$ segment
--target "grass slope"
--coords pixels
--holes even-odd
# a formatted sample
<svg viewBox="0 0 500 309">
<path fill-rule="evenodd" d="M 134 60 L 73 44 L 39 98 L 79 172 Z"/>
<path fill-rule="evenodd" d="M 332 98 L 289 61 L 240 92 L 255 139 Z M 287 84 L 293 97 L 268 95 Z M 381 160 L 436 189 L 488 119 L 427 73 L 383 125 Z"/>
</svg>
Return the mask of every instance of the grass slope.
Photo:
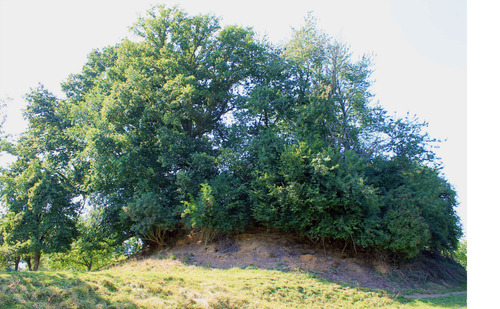
<svg viewBox="0 0 500 309">
<path fill-rule="evenodd" d="M 0 308 L 271 308 L 275 309 L 280 308 L 460 308 L 466 306 L 466 295 L 458 295 L 428 299 L 410 299 L 399 296 L 395 297 L 384 291 L 345 286 L 314 277 L 308 274 L 251 268 L 216 269 L 182 264 L 172 259 L 152 259 L 127 262 L 120 266 L 97 272 L 40 272 L 0 273 Z"/>
</svg>

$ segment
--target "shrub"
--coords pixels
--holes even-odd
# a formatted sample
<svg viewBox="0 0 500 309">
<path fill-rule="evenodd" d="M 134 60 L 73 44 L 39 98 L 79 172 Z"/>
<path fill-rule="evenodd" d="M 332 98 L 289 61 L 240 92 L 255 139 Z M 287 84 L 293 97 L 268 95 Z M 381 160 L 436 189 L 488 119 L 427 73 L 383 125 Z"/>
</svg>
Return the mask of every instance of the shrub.
<svg viewBox="0 0 500 309">
<path fill-rule="evenodd" d="M 239 178 L 227 172 L 217 175 L 211 182 L 206 182 L 202 184 L 198 197 L 189 201 L 184 201 L 186 207 L 184 217 L 190 226 L 196 229 L 201 229 L 204 235 L 205 241 L 211 241 L 219 233 L 227 234 L 234 232 L 242 231 L 250 222 L 250 215 L 248 207 L 248 190 L 246 186 L 242 184 Z"/>
<path fill-rule="evenodd" d="M 377 211 L 378 199 L 372 187 L 365 184 L 362 173 L 363 161 L 357 157 L 354 152 L 348 152 L 343 155 L 334 149 L 328 149 L 315 154 L 304 142 L 286 148 L 281 155 L 277 173 L 268 173 L 261 171 L 259 176 L 252 183 L 252 213 L 255 219 L 269 227 L 277 228 L 289 231 L 295 231 L 312 239 L 340 239 L 353 242 L 362 246 L 370 246 L 371 239 L 363 234 L 371 232 L 373 223 L 371 219 Z"/>
</svg>

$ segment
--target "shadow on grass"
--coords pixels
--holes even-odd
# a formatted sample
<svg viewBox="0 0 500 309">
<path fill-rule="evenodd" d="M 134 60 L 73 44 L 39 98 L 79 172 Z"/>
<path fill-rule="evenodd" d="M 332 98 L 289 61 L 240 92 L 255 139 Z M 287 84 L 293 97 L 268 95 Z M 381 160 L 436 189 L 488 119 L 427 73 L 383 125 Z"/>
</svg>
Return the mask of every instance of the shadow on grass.
<svg viewBox="0 0 500 309">
<path fill-rule="evenodd" d="M 422 285 L 420 289 L 405 289 L 395 290 L 371 287 L 366 287 L 361 284 L 354 282 L 337 281 L 333 279 L 324 277 L 320 274 L 316 272 L 307 271 L 299 269 L 295 270 L 280 268 L 261 268 L 251 264 L 245 267 L 237 267 L 231 268 L 215 267 L 211 265 L 199 265 L 192 261 L 186 261 L 182 261 L 184 265 L 195 266 L 204 269 L 218 269 L 222 271 L 241 270 L 253 270 L 276 271 L 281 273 L 302 275 L 319 283 L 329 285 L 336 285 L 338 290 L 352 290 L 367 293 L 367 299 L 371 295 L 376 298 L 385 298 L 381 302 L 392 308 L 394 306 L 408 308 L 418 307 L 433 308 L 461 308 L 466 306 L 467 302 L 467 295 L 452 295 L 440 297 L 419 299 L 415 298 L 407 298 L 401 295 L 418 292 L 430 294 L 431 293 L 444 293 L 452 291 L 464 290 L 467 288 L 463 286 L 447 287 L 438 285 L 432 282 L 427 285 Z M 279 288 L 274 291 L 272 288 L 268 291 L 272 293 L 279 290 Z M 353 300 L 352 306 L 354 303 L 358 300 Z M 359 300 L 364 299 L 361 296 Z M 388 303 L 394 303 L 391 305 Z"/>
</svg>

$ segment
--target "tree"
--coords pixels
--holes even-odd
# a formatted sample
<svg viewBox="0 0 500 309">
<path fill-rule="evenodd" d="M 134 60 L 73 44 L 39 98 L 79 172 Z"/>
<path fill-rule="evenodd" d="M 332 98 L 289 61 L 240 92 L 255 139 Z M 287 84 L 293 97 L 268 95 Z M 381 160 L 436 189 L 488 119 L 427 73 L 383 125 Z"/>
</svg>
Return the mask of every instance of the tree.
<svg viewBox="0 0 500 309">
<path fill-rule="evenodd" d="M 295 121 L 301 124 L 298 131 L 302 138 L 310 138 L 312 143 L 316 143 L 322 139 L 326 146 L 338 147 L 339 151 L 343 152 L 353 149 L 358 153 L 364 152 L 365 148 L 360 137 L 369 129 L 369 125 L 373 120 L 376 108 L 370 106 L 372 95 L 369 90 L 371 83 L 369 78 L 371 74 L 371 58 L 365 55 L 355 62 L 347 45 L 339 41 L 334 40 L 317 29 L 315 19 L 309 15 L 304 26 L 298 30 L 294 30 L 293 37 L 284 47 L 285 51 L 283 56 L 288 60 L 292 68 L 297 103 L 298 117 Z"/>
<path fill-rule="evenodd" d="M 7 98 L 5 99 L 0 99 L 0 152 L 5 152 L 3 151 L 9 152 L 11 149 L 12 145 L 8 140 L 9 136 L 4 132 L 3 127 L 6 120 L 6 111 L 7 102 L 11 101 L 13 99 Z"/>
<path fill-rule="evenodd" d="M 64 108 L 52 94 L 40 86 L 27 95 L 28 105 L 24 114 L 29 123 L 29 129 L 19 140 L 13 149 L 17 159 L 9 168 L 3 171 L 2 188 L 3 203 L 6 209 L 6 213 L 3 224 L 4 240 L 4 246 L 11 247 L 13 255 L 27 257 L 29 266 L 33 260 L 33 271 L 38 269 L 42 252 L 47 253 L 67 250 L 76 234 L 75 222 L 80 205 L 72 200 L 77 194 L 74 183 L 74 171 L 71 159 L 72 142 L 66 138 L 65 129 L 69 127 L 69 122 L 64 112 Z"/>
<path fill-rule="evenodd" d="M 439 163 L 431 148 L 438 140 L 430 138 L 424 130 L 426 123 L 421 123 L 415 118 L 393 119 L 381 107 L 371 105 L 370 57 L 364 56 L 355 62 L 346 45 L 330 38 L 317 29 L 313 17 L 307 17 L 305 26 L 295 31 L 291 41 L 284 46 L 283 56 L 288 66 L 288 78 L 294 86 L 287 89 L 292 102 L 289 106 L 295 110 L 287 125 L 276 123 L 272 129 L 266 124 L 250 144 L 258 145 L 259 149 L 252 158 L 255 168 L 255 177 L 252 183 L 252 209 L 254 218 L 267 226 L 297 232 L 313 239 L 330 239 L 343 240 L 362 247 L 382 250 L 401 257 L 414 257 L 425 249 L 437 252 L 453 250 L 460 235 L 460 226 L 454 210 L 456 203 L 454 190 L 439 174 Z M 257 96 L 260 105 L 266 105 L 268 97 Z"/>
<path fill-rule="evenodd" d="M 161 6 L 148 12 L 148 17 L 140 19 L 132 29 L 142 40 L 137 43 L 125 40 L 112 52 L 95 53 L 94 58 L 103 60 L 107 68 L 82 72 L 81 78 L 72 78 L 66 85 L 67 89 L 82 89 L 70 92 L 83 101 L 75 105 L 75 110 L 91 110 L 95 121 L 87 125 L 85 132 L 87 161 L 90 162 L 89 183 L 95 203 L 100 203 L 105 210 L 103 218 L 118 240 L 123 240 L 135 235 L 140 236 L 146 244 L 161 245 L 179 228 L 184 207 L 181 201 L 197 196 L 202 184 L 216 176 L 215 157 L 218 151 L 212 145 L 214 132 L 224 130 L 223 116 L 240 106 L 251 80 L 260 64 L 264 50 L 253 38 L 253 32 L 249 29 L 233 26 L 221 27 L 217 18 L 208 15 L 190 16 L 177 8 L 167 9 Z M 92 63 L 101 63 L 92 58 L 86 68 L 97 67 Z M 82 122 L 75 111 L 73 122 Z"/>
<path fill-rule="evenodd" d="M 83 269 L 90 271 L 125 258 L 122 250 L 122 246 L 113 245 L 113 241 L 105 237 L 102 230 L 100 217 L 102 210 L 92 209 L 84 215 L 80 217 L 77 223 L 77 227 L 78 235 L 71 245 L 71 249 L 67 252 L 61 253 L 55 253 L 50 255 L 48 268 L 54 270 Z"/>
<path fill-rule="evenodd" d="M 67 250 L 76 234 L 75 221 L 78 212 L 79 204 L 72 201 L 69 188 L 59 176 L 38 161 L 35 161 L 20 171 L 13 170 L 6 177 L 4 183 L 8 183 L 3 190 L 3 202 L 7 209 L 4 225 L 4 244 L 14 248 L 14 256 L 28 256 L 34 260 L 33 270 L 38 270 L 41 254 Z"/>
<path fill-rule="evenodd" d="M 439 169 L 426 166 L 416 160 L 411 161 L 406 158 L 397 156 L 390 159 L 377 158 L 370 167 L 366 170 L 367 182 L 378 189 L 381 200 L 381 209 L 380 213 L 384 238 L 383 245 L 387 250 L 409 256 L 414 256 L 423 250 L 427 250 L 435 252 L 453 251 L 456 247 L 461 234 L 459 219 L 454 210 L 457 204 L 455 192 L 447 181 L 440 176 Z"/>
<path fill-rule="evenodd" d="M 403 118 L 384 117 L 381 133 L 387 136 L 385 142 L 381 142 L 379 147 L 381 147 L 383 152 L 391 157 L 417 162 L 439 168 L 440 164 L 439 160 L 436 156 L 432 149 L 441 141 L 430 137 L 425 128 L 429 125 L 425 122 L 420 122 L 416 116 L 410 117 L 408 114 Z"/>
<path fill-rule="evenodd" d="M 453 188 L 440 174 L 439 161 L 431 149 L 436 141 L 425 133 L 425 124 L 409 117 L 397 119 L 372 102 L 371 58 L 365 55 L 355 60 L 347 44 L 329 37 L 317 28 L 314 18 L 309 15 L 303 27 L 293 31 L 292 40 L 280 47 L 257 41 L 251 28 L 221 26 L 218 18 L 208 15 L 191 16 L 178 8 L 159 6 L 151 10 L 131 28 L 139 39 L 92 51 L 80 73 L 72 75 L 62 85 L 67 97 L 60 100 L 40 85 L 27 96 L 29 103 L 25 113 L 30 125 L 28 130 L 12 149 L 18 160 L 3 173 L 3 198 L 8 211 L 2 221 L 4 252 L 38 263 L 40 254 L 68 250 L 78 227 L 81 236 L 73 243 L 71 253 L 80 257 L 71 263 L 83 263 L 88 270 L 110 253 L 110 248 L 139 237 L 144 249 L 167 245 L 183 228 L 201 230 L 209 240 L 220 234 L 231 234 L 259 225 L 298 233 L 315 241 L 338 241 L 356 248 L 383 251 L 395 257 L 414 257 L 424 250 L 451 252 L 456 248 L 461 226 L 454 211 L 457 202 Z M 89 201 L 99 216 L 77 222 L 78 200 Z M 50 235 L 49 230 L 65 236 Z"/>
<path fill-rule="evenodd" d="M 165 108 L 174 113 L 172 123 L 191 137 L 200 136 L 213 130 L 227 112 L 239 106 L 244 91 L 240 86 L 248 82 L 259 66 L 263 56 L 263 48 L 255 42 L 252 30 L 230 25 L 222 29 L 217 18 L 208 15 L 190 16 L 177 8 L 165 9 L 161 6 L 149 12 L 149 19 L 141 18 L 132 30 L 145 40 L 140 45 L 123 44 L 123 51 L 127 56 L 125 66 L 135 71 L 130 82 L 135 83 L 138 77 L 143 81 L 148 81 L 153 88 L 150 96 L 142 86 L 143 94 L 157 103 L 166 104 Z M 144 70 L 144 64 L 149 70 Z"/>
</svg>

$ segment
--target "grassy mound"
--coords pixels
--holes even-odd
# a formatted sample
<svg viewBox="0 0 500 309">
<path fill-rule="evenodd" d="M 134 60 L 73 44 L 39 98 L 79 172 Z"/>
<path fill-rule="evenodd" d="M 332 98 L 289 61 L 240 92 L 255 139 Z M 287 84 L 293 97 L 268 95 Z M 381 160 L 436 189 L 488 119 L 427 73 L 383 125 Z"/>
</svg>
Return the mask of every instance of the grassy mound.
<svg viewBox="0 0 500 309">
<path fill-rule="evenodd" d="M 0 273 L 0 308 L 274 308 L 330 308 L 334 307 L 351 308 L 458 308 L 466 306 L 466 295 L 453 295 L 444 297 L 421 299 L 411 299 L 389 293 L 383 290 L 369 289 L 337 284 L 311 275 L 307 273 L 259 269 L 253 267 L 224 269 L 217 269 L 183 264 L 175 260 L 156 257 L 140 261 L 130 261 L 110 269 L 94 272 L 40 272 Z"/>
<path fill-rule="evenodd" d="M 459 288 L 467 283 L 467 274 L 463 267 L 451 259 L 435 254 L 425 253 L 409 261 L 391 262 L 383 255 L 375 252 L 358 250 L 354 248 L 345 248 L 345 244 L 333 242 L 314 243 L 307 239 L 303 239 L 292 233 L 256 229 L 256 230 L 214 240 L 208 243 L 204 242 L 200 234 L 193 233 L 179 238 L 173 245 L 154 252 L 158 256 L 164 258 L 174 256 L 186 264 L 224 269 L 237 268 L 245 268 L 250 265 L 263 269 L 274 269 L 288 271 L 309 272 L 321 278 L 330 280 L 334 282 L 343 282 L 351 285 L 397 292 L 412 289 L 426 290 L 426 293 L 445 288 Z M 148 257 L 151 253 L 141 256 Z"/>
</svg>

